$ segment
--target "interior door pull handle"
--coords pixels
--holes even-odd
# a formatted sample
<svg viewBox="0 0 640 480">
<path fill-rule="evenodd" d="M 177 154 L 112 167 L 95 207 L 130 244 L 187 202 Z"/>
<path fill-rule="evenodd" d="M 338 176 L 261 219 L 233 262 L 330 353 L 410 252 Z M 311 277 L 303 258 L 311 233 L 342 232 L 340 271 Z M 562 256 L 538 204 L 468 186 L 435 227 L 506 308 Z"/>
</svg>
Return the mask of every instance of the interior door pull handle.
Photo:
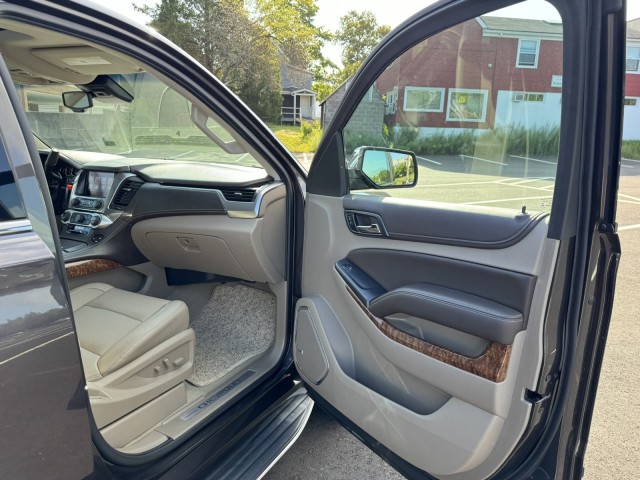
<svg viewBox="0 0 640 480">
<path fill-rule="evenodd" d="M 374 223 L 370 224 L 372 225 L 367 225 L 365 226 L 361 225 L 357 225 L 356 228 L 358 232 L 368 234 L 381 235 L 381 230 L 378 224 Z"/>
</svg>

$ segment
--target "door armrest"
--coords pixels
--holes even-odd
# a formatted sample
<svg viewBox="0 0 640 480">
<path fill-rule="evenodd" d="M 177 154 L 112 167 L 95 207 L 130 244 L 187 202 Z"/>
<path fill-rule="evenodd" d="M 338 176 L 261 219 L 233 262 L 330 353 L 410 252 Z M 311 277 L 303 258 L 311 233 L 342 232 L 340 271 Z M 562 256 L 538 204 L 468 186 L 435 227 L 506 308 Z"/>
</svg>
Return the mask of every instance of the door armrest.
<svg viewBox="0 0 640 480">
<path fill-rule="evenodd" d="M 515 336 L 518 332 L 524 329 L 524 321 L 523 314 L 505 305 L 457 290 L 426 283 L 420 283 L 401 287 L 383 294 L 369 302 L 368 307 L 371 313 L 380 318 L 399 313 L 407 314 L 483 338 L 490 341 L 507 345 L 512 344 Z"/>
</svg>

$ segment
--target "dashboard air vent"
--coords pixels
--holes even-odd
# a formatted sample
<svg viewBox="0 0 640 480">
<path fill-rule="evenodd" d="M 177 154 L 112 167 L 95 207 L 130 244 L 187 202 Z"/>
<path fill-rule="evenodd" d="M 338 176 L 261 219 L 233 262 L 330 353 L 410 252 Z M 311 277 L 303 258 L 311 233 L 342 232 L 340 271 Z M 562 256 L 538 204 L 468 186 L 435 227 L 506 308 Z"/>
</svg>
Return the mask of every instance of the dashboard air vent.
<svg viewBox="0 0 640 480">
<path fill-rule="evenodd" d="M 254 189 L 243 188 L 239 188 L 235 189 L 228 188 L 226 189 L 219 189 L 222 194 L 227 201 L 248 202 L 252 202 L 254 199 L 256 193 Z"/>
<path fill-rule="evenodd" d="M 124 210 L 125 207 L 129 205 L 130 202 L 139 188 L 143 185 L 142 181 L 136 178 L 131 178 L 122 182 L 111 203 L 111 208 L 118 210 Z"/>
</svg>

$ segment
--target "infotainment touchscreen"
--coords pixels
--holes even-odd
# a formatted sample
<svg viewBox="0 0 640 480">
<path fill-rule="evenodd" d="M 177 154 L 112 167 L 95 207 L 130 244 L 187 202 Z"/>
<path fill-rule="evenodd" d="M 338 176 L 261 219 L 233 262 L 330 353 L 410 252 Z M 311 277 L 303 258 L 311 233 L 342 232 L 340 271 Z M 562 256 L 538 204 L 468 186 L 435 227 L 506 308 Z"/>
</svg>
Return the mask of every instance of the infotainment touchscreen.
<svg viewBox="0 0 640 480">
<path fill-rule="evenodd" d="M 111 172 L 102 172 L 88 171 L 88 192 L 91 197 L 105 198 L 108 194 L 112 186 L 115 174 Z"/>
</svg>

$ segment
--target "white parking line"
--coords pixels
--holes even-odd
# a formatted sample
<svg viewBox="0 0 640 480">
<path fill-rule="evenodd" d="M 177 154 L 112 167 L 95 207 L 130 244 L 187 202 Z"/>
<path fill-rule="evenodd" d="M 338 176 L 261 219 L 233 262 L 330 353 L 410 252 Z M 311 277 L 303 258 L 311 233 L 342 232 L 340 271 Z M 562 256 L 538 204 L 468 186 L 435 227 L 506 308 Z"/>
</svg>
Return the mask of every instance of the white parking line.
<svg viewBox="0 0 640 480">
<path fill-rule="evenodd" d="M 636 229 L 640 228 L 640 224 L 632 224 L 634 225 L 629 225 L 621 227 L 618 227 L 617 232 L 618 230 L 618 232 L 627 230 Z"/>
<path fill-rule="evenodd" d="M 9 348 L 13 348 L 16 346 L 36 340 L 39 338 L 55 333 L 69 329 L 69 324 L 64 325 L 60 326 L 52 328 L 53 329 L 43 331 L 31 336 L 27 334 L 24 338 L 21 338 L 17 341 L 15 341 L 1 347 L 0 346 L 0 351 L 5 350 Z"/>
<path fill-rule="evenodd" d="M 547 164 L 556 165 L 558 164 L 555 162 L 554 162 L 543 160 L 538 159 L 530 157 L 526 157 L 515 155 L 508 155 L 511 157 L 521 159 L 534 161 Z"/>
<path fill-rule="evenodd" d="M 623 158 L 621 159 L 624 161 L 636 162 L 640 163 L 640 160 L 633 159 Z"/>
<path fill-rule="evenodd" d="M 496 184 L 496 181 L 479 181 L 477 182 L 461 182 L 457 183 L 437 184 L 429 184 L 417 185 L 412 188 L 423 188 L 446 187 L 452 187 L 470 185 Z"/>
<path fill-rule="evenodd" d="M 626 194 L 622 193 L 618 193 L 619 196 L 639 202 L 640 202 L 640 198 L 636 197 Z"/>
<path fill-rule="evenodd" d="M 629 168 L 633 169 L 634 168 L 633 166 L 625 165 L 621 163 L 621 167 L 625 168 Z"/>
<path fill-rule="evenodd" d="M 70 332 L 63 335 L 29 349 L 18 354 L 5 360 L 0 362 L 0 366 L 18 358 L 48 345 L 63 338 L 74 334 L 74 332 Z"/>
<path fill-rule="evenodd" d="M 545 196 L 521 197 L 509 198 L 493 200 L 480 201 L 470 202 L 466 202 L 462 204 L 469 205 L 483 204 L 492 203 L 497 203 L 509 201 L 529 200 L 538 199 L 551 199 L 552 196 L 547 195 Z"/>
<path fill-rule="evenodd" d="M 554 180 L 554 178 L 552 177 L 532 177 L 532 178 L 515 182 L 508 185 L 518 186 L 522 186 L 525 183 L 527 183 L 539 180 Z M 538 187 L 541 188 L 543 187 Z"/>
<path fill-rule="evenodd" d="M 437 165 L 441 165 L 443 164 L 434 160 L 432 160 L 428 158 L 420 156 L 416 156 L 416 158 L 432 163 Z"/>
<path fill-rule="evenodd" d="M 470 158 L 476 160 L 483 161 L 488 163 L 501 165 L 506 166 L 508 166 L 508 164 L 501 162 L 486 159 L 478 157 L 460 154 L 458 155 L 462 158 Z"/>
</svg>

